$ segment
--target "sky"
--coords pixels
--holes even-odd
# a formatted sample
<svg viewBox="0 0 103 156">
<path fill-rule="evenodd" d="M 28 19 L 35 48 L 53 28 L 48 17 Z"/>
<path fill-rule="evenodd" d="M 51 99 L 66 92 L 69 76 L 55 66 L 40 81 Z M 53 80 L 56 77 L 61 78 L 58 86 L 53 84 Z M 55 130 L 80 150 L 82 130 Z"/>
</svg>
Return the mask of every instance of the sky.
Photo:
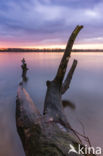
<svg viewBox="0 0 103 156">
<path fill-rule="evenodd" d="M 0 48 L 14 48 L 18 47 L 23 48 L 64 48 L 69 37 L 71 33 L 76 26 L 77 25 L 83 25 L 84 27 L 78 36 L 74 46 L 74 48 L 93 49 L 97 48 L 99 49 L 103 49 L 103 0 L 0 0 Z"/>
</svg>

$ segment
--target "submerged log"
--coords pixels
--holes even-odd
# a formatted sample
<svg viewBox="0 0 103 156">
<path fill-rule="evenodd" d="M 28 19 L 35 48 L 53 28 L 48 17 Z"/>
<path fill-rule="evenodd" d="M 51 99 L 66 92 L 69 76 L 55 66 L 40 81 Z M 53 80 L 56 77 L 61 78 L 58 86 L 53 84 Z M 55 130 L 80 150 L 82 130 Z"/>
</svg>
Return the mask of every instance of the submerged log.
<svg viewBox="0 0 103 156">
<path fill-rule="evenodd" d="M 43 116 L 40 112 L 39 112 L 26 90 L 24 89 L 23 84 L 20 84 L 18 88 L 16 104 L 16 120 L 17 130 L 22 142 L 26 156 L 77 156 L 78 154 L 75 150 L 78 150 L 78 145 L 83 146 L 81 140 L 78 135 L 71 127 L 65 116 L 64 112 L 63 111 L 62 99 L 62 95 L 66 92 L 70 85 L 71 80 L 77 63 L 77 61 L 74 61 L 69 73 L 68 72 L 67 77 L 65 81 L 63 82 L 64 77 L 69 59 L 74 41 L 77 35 L 82 28 L 84 26 L 77 26 L 73 32 L 67 44 L 67 46 L 62 59 L 56 75 L 53 81 L 47 81 L 47 91 L 45 99 Z M 73 150 L 69 153 L 69 149 L 70 151 L 72 146 L 74 149 L 74 153 Z"/>
</svg>

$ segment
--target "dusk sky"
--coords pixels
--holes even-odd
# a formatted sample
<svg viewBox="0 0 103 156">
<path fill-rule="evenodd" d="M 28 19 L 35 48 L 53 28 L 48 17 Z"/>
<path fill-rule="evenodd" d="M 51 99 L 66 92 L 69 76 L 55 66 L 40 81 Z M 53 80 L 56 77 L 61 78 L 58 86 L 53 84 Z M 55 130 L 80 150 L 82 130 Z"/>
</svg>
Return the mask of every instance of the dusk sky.
<svg viewBox="0 0 103 156">
<path fill-rule="evenodd" d="M 84 28 L 80 33 L 75 43 L 74 49 L 75 48 L 103 48 L 103 1 L 101 0 L 0 0 L 0 47 L 23 47 L 34 48 L 38 47 L 40 48 L 45 47 L 49 48 L 54 47 L 52 48 L 58 47 L 63 48 L 66 43 L 71 32 L 72 32 L 76 25 L 84 25 Z"/>
</svg>

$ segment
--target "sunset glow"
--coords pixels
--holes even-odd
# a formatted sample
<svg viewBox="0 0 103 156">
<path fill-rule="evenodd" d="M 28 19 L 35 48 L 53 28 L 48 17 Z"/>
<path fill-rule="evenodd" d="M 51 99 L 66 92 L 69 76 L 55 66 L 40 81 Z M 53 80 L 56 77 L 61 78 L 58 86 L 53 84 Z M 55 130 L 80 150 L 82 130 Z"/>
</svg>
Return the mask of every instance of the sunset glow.
<svg viewBox="0 0 103 156">
<path fill-rule="evenodd" d="M 8 0 L 10 1 L 1 0 L 0 3 L 0 17 L 1 21 L 0 28 L 0 48 L 65 48 L 65 45 L 71 33 L 75 27 L 79 24 L 84 26 L 84 28 L 80 33 L 75 43 L 74 48 L 93 49 L 97 48 L 98 49 L 103 49 L 103 9 L 102 10 L 103 3 L 102 1 L 92 0 L 80 1 L 82 0 L 52 0 L 31 0 L 29 1 L 25 0 L 19 1 L 21 0 L 15 1 L 17 0 Z"/>
<path fill-rule="evenodd" d="M 25 45 L 24 43 L 24 45 L 20 43 L 15 44 L 17 43 L 13 44 L 15 43 L 7 44 L 4 43 L 0 45 L 0 49 L 15 48 L 26 48 L 30 49 L 28 48 L 33 49 L 57 49 L 55 48 L 60 49 L 65 49 L 66 44 L 58 45 L 38 45 L 36 46 L 37 45 L 33 46 L 33 45 L 28 46 L 30 45 Z M 73 49 L 103 49 L 103 44 L 74 44 Z"/>
</svg>

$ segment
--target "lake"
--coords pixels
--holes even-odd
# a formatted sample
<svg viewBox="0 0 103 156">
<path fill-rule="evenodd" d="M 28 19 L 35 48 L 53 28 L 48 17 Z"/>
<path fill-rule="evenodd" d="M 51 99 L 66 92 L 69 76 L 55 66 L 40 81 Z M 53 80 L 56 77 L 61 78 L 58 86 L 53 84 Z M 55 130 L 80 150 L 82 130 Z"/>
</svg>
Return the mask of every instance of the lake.
<svg viewBox="0 0 103 156">
<path fill-rule="evenodd" d="M 0 156 L 23 156 L 25 155 L 18 135 L 16 129 L 15 117 L 16 99 L 18 85 L 21 80 L 21 59 L 24 57 L 27 63 L 29 70 L 27 74 L 28 76 L 28 81 L 25 85 L 25 87 L 42 114 L 43 109 L 43 105 L 46 92 L 46 80 L 52 80 L 55 75 L 63 53 L 0 53 Z M 86 135 L 90 138 L 92 145 L 97 146 L 103 147 L 103 53 L 72 53 L 68 67 L 68 71 L 74 59 L 78 59 L 78 64 L 76 69 L 69 89 L 63 97 L 63 98 L 71 101 L 75 104 L 76 108 L 75 110 L 71 110 L 71 108 L 67 107 L 64 110 L 67 117 L 73 128 L 82 133 L 83 129 L 81 122 L 84 124 L 85 130 Z"/>
</svg>

